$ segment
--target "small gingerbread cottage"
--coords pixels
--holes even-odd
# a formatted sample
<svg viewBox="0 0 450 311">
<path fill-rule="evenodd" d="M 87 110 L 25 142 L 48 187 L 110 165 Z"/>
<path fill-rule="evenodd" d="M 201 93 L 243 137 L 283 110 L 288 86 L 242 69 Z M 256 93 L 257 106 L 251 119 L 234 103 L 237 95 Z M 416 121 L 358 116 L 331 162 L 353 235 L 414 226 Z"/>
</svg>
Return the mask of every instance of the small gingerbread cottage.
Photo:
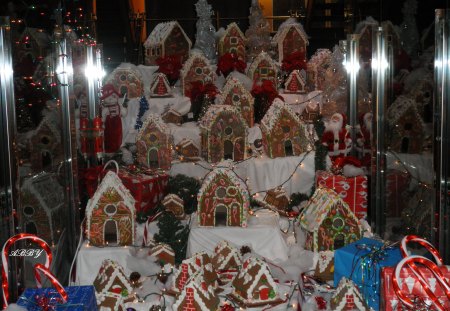
<svg viewBox="0 0 450 311">
<path fill-rule="evenodd" d="M 163 73 L 157 73 L 154 77 L 151 83 L 150 88 L 150 96 L 153 97 L 167 97 L 171 95 L 171 88 L 167 78 L 165 74 Z"/>
<path fill-rule="evenodd" d="M 191 41 L 177 21 L 169 21 L 171 22 L 158 23 L 152 31 L 144 44 L 145 52 L 145 65 L 156 65 L 156 60 L 161 57 L 174 56 L 179 57 L 182 63 L 187 59 L 192 45 Z"/>
<path fill-rule="evenodd" d="M 199 81 L 204 84 L 209 83 L 214 83 L 215 79 L 215 74 L 213 69 L 210 64 L 209 60 L 200 52 L 192 52 L 188 60 L 184 63 L 182 68 L 180 72 L 182 92 L 184 96 L 189 96 L 191 88 L 192 83 Z"/>
<path fill-rule="evenodd" d="M 61 221 L 64 216 L 64 190 L 58 181 L 55 175 L 49 173 L 44 172 L 31 178 L 26 178 L 20 190 L 20 204 L 18 210 L 18 218 L 23 232 L 37 235 L 49 243 L 57 244 L 58 241 L 64 227 Z"/>
<path fill-rule="evenodd" d="M 280 63 L 282 62 L 285 57 L 297 51 L 300 51 L 306 53 L 306 48 L 309 44 L 308 37 L 302 25 L 297 22 L 295 18 L 290 18 L 279 26 L 278 30 L 272 40 L 272 45 L 276 46 L 278 54 L 278 59 Z"/>
<path fill-rule="evenodd" d="M 274 60 L 270 56 L 270 55 L 265 52 L 261 52 L 253 61 L 249 67 L 247 72 L 247 76 L 254 82 L 257 82 L 265 80 L 271 80 L 275 87 L 277 86 L 277 77 L 278 69 L 276 64 Z"/>
<path fill-rule="evenodd" d="M 198 194 L 198 210 L 197 208 L 199 226 L 240 226 L 245 227 L 247 224 L 247 214 L 250 202 L 249 192 L 246 185 L 243 180 L 238 177 L 234 172 L 229 169 L 218 167 L 207 175 Z"/>
<path fill-rule="evenodd" d="M 165 108 L 165 110 L 161 116 L 162 120 L 166 123 L 171 123 L 179 125 L 183 123 L 183 116 L 176 110 L 168 106 L 168 107 Z"/>
<path fill-rule="evenodd" d="M 289 203 L 289 197 L 288 197 L 286 192 L 283 188 L 279 187 L 276 188 L 268 190 L 264 198 L 264 201 L 268 204 L 272 206 L 281 211 L 285 211 L 288 207 Z"/>
<path fill-rule="evenodd" d="M 174 216 L 178 219 L 184 219 L 185 215 L 184 206 L 184 202 L 178 195 L 174 194 L 169 194 L 162 200 L 161 204 L 164 206 L 165 210 L 169 211 L 174 214 Z"/>
<path fill-rule="evenodd" d="M 169 133 L 169 129 L 159 116 L 154 114 L 148 114 L 136 138 L 137 156 L 137 162 L 146 167 L 153 169 L 161 169 L 166 170 L 170 168 L 171 164 L 171 137 Z"/>
<path fill-rule="evenodd" d="M 95 246 L 118 245 L 133 245 L 135 240 L 135 200 L 128 190 L 122 183 L 116 172 L 108 171 L 96 191 L 93 197 L 88 201 L 86 209 L 87 227 L 87 237 L 90 243 Z"/>
<path fill-rule="evenodd" d="M 245 88 L 239 80 L 231 76 L 227 80 L 221 92 L 221 95 L 219 99 L 218 104 L 223 105 L 228 105 L 236 107 L 246 122 L 249 128 L 253 127 L 254 119 L 254 99 L 250 92 Z"/>
<path fill-rule="evenodd" d="M 150 255 L 155 257 L 156 258 L 158 262 L 160 262 L 162 266 L 169 264 L 174 265 L 175 263 L 175 253 L 170 245 L 169 245 L 165 243 L 159 243 L 152 247 L 150 251 Z"/>
<path fill-rule="evenodd" d="M 387 111 L 387 119 L 390 129 L 389 145 L 391 150 L 395 152 L 402 153 L 417 154 L 422 153 L 425 139 L 425 126 L 421 117 L 417 109 L 417 103 L 412 98 L 402 95 L 400 95 L 390 106 Z"/>
<path fill-rule="evenodd" d="M 197 146 L 192 139 L 183 138 L 176 146 L 176 150 L 180 156 L 181 161 L 194 161 L 199 159 L 200 155 L 200 151 L 198 146 Z"/>
<path fill-rule="evenodd" d="M 243 60 L 245 60 L 245 45 L 246 39 L 244 35 L 238 25 L 234 21 L 227 26 L 225 31 L 220 39 L 218 43 L 218 57 L 220 57 L 227 53 L 235 54 L 236 55 Z"/>
<path fill-rule="evenodd" d="M 260 129 L 261 127 L 264 148 L 268 156 L 272 158 L 290 156 L 297 156 L 304 152 L 306 152 L 309 144 L 305 132 L 305 125 L 289 107 L 288 105 L 279 99 L 275 99 L 273 103 L 261 121 Z"/>
<path fill-rule="evenodd" d="M 340 280 L 338 287 L 335 292 L 330 301 L 331 306 L 331 310 L 336 311 L 345 311 L 349 310 L 360 311 L 369 311 L 370 309 L 366 303 L 364 298 L 355 283 L 351 280 L 344 277 Z"/>
<path fill-rule="evenodd" d="M 244 262 L 241 269 L 238 274 L 232 282 L 233 291 L 231 295 L 239 301 L 248 307 L 272 303 L 280 300 L 278 291 L 278 287 L 273 278 L 270 270 L 267 264 L 260 259 L 251 257 Z"/>
<path fill-rule="evenodd" d="M 246 158 L 247 135 L 248 129 L 247 124 L 239 112 L 235 107 L 227 105 L 211 105 L 200 121 L 202 153 L 203 157 L 209 162 L 214 163 L 229 159 L 236 161 L 240 161 Z"/>
<path fill-rule="evenodd" d="M 216 271 L 224 271 L 224 270 L 228 272 L 232 270 L 237 271 L 242 264 L 242 258 L 239 250 L 229 244 L 227 241 L 223 240 L 217 244 L 214 250 L 214 254 L 212 258 L 212 264 Z"/>
<path fill-rule="evenodd" d="M 217 275 L 212 265 L 210 257 L 205 252 L 195 253 L 192 257 L 183 260 L 179 266 L 177 271 L 175 271 L 173 279 L 173 284 L 171 288 L 173 292 L 178 293 L 182 291 L 185 286 L 193 276 L 199 272 L 203 274 L 204 278 L 208 285 L 215 287 L 217 287 Z"/>
<path fill-rule="evenodd" d="M 333 251 L 348 244 L 359 240 L 362 236 L 362 230 L 358 220 L 348 206 L 335 191 L 325 188 L 318 188 L 310 199 L 300 215 L 300 224 L 306 234 L 306 238 L 305 249 L 316 252 L 327 251 Z"/>
<path fill-rule="evenodd" d="M 306 123 L 314 123 L 321 114 L 320 104 L 319 103 L 314 101 L 309 101 L 306 105 L 300 116 L 300 119 L 304 121 Z"/>
<path fill-rule="evenodd" d="M 136 66 L 132 64 L 122 64 L 122 65 L 113 70 L 111 74 L 106 78 L 104 85 L 108 84 L 112 84 L 116 90 L 120 93 L 122 97 L 126 94 L 127 98 L 134 98 L 141 97 L 144 91 L 144 87 L 142 75 Z"/>
<path fill-rule="evenodd" d="M 289 75 L 285 82 L 284 87 L 284 93 L 291 94 L 302 94 L 306 93 L 306 74 L 305 70 L 302 69 L 301 71 L 297 70 L 293 70 Z"/>
<path fill-rule="evenodd" d="M 330 67 L 332 62 L 332 57 L 333 55 L 331 51 L 327 49 L 318 49 L 308 62 L 307 67 L 307 83 L 311 91 L 312 90 L 325 90 L 326 85 L 325 82 L 327 75 L 327 71 Z"/>
</svg>

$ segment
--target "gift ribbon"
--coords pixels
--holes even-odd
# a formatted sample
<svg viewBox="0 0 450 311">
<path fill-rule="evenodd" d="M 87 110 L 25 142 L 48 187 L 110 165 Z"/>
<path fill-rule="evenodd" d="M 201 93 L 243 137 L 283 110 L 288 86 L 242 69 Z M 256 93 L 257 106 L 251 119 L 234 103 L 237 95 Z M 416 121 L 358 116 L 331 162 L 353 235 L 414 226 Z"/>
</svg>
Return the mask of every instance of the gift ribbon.
<svg viewBox="0 0 450 311">
<path fill-rule="evenodd" d="M 45 274 L 43 275 L 47 277 L 58 292 L 61 295 L 63 304 L 64 303 L 66 303 L 68 299 L 68 295 L 66 291 L 65 291 L 63 287 L 57 279 L 50 271 L 47 267 L 39 263 L 34 266 L 34 273 L 38 288 L 41 288 L 42 286 L 40 282 L 40 273 Z"/>
<path fill-rule="evenodd" d="M 401 289 L 398 281 L 400 278 L 400 273 L 402 269 L 405 265 L 409 265 L 410 268 L 413 272 L 422 286 L 428 297 L 432 302 L 438 311 L 449 311 L 441 303 L 436 295 L 432 291 L 424 278 L 420 273 L 416 266 L 413 268 L 412 264 L 416 263 L 420 263 L 431 271 L 440 285 L 441 285 L 448 299 L 450 300 L 450 286 L 445 279 L 444 275 L 437 265 L 428 259 L 424 257 L 420 256 L 410 256 L 401 260 L 397 265 L 394 272 L 393 281 L 393 287 L 396 294 L 403 304 L 414 310 L 415 304 Z"/>
<path fill-rule="evenodd" d="M 8 271 L 8 260 L 9 250 L 12 245 L 16 242 L 20 240 L 30 240 L 35 243 L 39 245 L 45 251 L 46 255 L 46 259 L 44 267 L 48 269 L 52 261 L 52 254 L 50 246 L 42 239 L 32 234 L 21 233 L 9 238 L 3 246 L 2 253 L 2 292 L 4 304 L 4 308 L 8 307 L 9 293 L 9 287 L 8 280 L 9 276 Z M 41 281 L 39 275 L 36 280 L 38 287 L 41 287 Z"/>
</svg>

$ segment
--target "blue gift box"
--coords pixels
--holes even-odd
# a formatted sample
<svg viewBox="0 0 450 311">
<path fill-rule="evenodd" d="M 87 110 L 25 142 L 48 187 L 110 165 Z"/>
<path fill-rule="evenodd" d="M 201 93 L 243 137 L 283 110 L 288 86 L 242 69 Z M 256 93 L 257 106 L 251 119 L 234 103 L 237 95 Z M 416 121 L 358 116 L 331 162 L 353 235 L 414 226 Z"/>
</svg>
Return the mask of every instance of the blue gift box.
<svg viewBox="0 0 450 311">
<path fill-rule="evenodd" d="M 402 258 L 399 247 L 391 247 L 380 250 L 384 243 L 379 241 L 367 238 L 363 238 L 360 240 L 350 244 L 335 251 L 334 264 L 335 268 L 334 273 L 334 284 L 336 288 L 340 280 L 344 277 L 351 279 L 357 284 L 369 307 L 379 311 L 380 293 L 380 276 L 382 267 L 395 266 Z"/>
<path fill-rule="evenodd" d="M 92 286 L 73 286 L 64 288 L 68 295 L 68 301 L 64 305 L 57 301 L 62 296 L 53 288 L 47 288 L 35 289 L 27 288 L 18 299 L 17 304 L 20 306 L 24 307 L 29 311 L 41 311 L 42 309 L 37 303 L 36 296 L 45 297 L 49 298 L 55 306 L 55 311 L 97 311 L 97 306 L 94 287 Z"/>
</svg>

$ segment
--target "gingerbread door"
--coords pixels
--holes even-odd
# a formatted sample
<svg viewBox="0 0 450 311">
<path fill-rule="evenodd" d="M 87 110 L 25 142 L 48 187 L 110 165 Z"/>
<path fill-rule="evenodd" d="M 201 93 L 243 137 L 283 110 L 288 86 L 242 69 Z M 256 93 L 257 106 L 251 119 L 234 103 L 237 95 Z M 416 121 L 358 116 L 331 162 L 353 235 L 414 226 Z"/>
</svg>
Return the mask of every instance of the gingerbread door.
<svg viewBox="0 0 450 311">
<path fill-rule="evenodd" d="M 235 140 L 234 149 L 234 155 L 233 160 L 235 161 L 239 161 L 244 160 L 244 156 L 245 146 L 243 138 L 239 138 Z"/>
</svg>

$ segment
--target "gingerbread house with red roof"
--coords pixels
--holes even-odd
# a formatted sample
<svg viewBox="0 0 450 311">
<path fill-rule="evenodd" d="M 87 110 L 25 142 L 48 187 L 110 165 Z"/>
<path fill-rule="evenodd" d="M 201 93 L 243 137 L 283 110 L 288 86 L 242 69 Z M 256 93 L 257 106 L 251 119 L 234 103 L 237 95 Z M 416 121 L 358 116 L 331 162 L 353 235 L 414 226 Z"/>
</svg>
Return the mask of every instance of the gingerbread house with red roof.
<svg viewBox="0 0 450 311">
<path fill-rule="evenodd" d="M 159 243 L 152 247 L 150 251 L 150 255 L 156 258 L 159 263 L 163 266 L 167 264 L 175 265 L 175 253 L 170 245 L 169 245 L 165 243 Z"/>
<path fill-rule="evenodd" d="M 167 97 L 171 95 L 171 88 L 167 78 L 165 74 L 163 73 L 157 73 L 154 77 L 152 82 L 150 86 L 150 96 L 153 97 Z"/>
<path fill-rule="evenodd" d="M 273 103 L 261 121 L 260 127 L 262 132 L 263 144 L 267 155 L 272 158 L 290 156 L 297 156 L 308 150 L 309 145 L 305 131 L 305 125 L 289 107 L 288 105 L 279 99 L 275 99 Z"/>
<path fill-rule="evenodd" d="M 93 197 L 88 201 L 86 209 L 87 227 L 87 237 L 90 243 L 96 246 L 117 245 L 133 245 L 135 240 L 135 200 L 127 188 L 122 183 L 122 182 L 115 172 L 108 171 L 96 191 Z"/>
<path fill-rule="evenodd" d="M 349 310 L 362 311 L 367 311 L 371 310 L 366 303 L 364 296 L 361 293 L 355 283 L 351 280 L 344 277 L 340 281 L 338 286 L 335 292 L 330 301 L 331 306 L 331 310 L 336 311 L 345 311 Z"/>
<path fill-rule="evenodd" d="M 225 31 L 220 39 L 218 43 L 218 57 L 220 57 L 227 53 L 235 54 L 236 55 L 243 60 L 245 60 L 245 45 L 246 39 L 239 27 L 235 22 L 231 22 L 227 27 Z"/>
<path fill-rule="evenodd" d="M 245 227 L 247 224 L 247 215 L 250 202 L 250 198 L 247 186 L 244 181 L 237 176 L 232 170 L 220 167 L 214 170 L 207 175 L 204 180 L 201 188 L 198 194 L 198 207 L 197 209 L 199 226 L 240 226 Z"/>
<path fill-rule="evenodd" d="M 182 63 L 187 59 L 192 45 L 191 41 L 177 21 L 169 21 L 171 22 L 158 23 L 152 31 L 144 44 L 145 52 L 145 65 L 156 65 L 156 60 L 161 57 L 174 56 L 179 57 Z"/>
<path fill-rule="evenodd" d="M 136 66 L 132 64 L 122 64 L 122 65 L 113 70 L 113 71 L 106 79 L 104 85 L 108 84 L 112 84 L 117 91 L 124 97 L 126 93 L 127 98 L 133 98 L 142 97 L 144 90 L 144 86 L 142 76 L 140 72 Z"/>
<path fill-rule="evenodd" d="M 184 96 L 189 96 L 193 81 L 194 82 L 200 82 L 204 84 L 209 83 L 214 83 L 215 79 L 215 75 L 214 71 L 211 66 L 209 61 L 202 53 L 198 52 L 193 52 L 188 59 L 184 64 L 180 72 L 182 92 Z"/>
<path fill-rule="evenodd" d="M 306 74 L 305 70 L 302 69 L 301 71 L 297 70 L 293 70 L 289 75 L 285 82 L 284 87 L 284 93 L 291 94 L 302 94 L 306 93 Z"/>
<path fill-rule="evenodd" d="M 185 215 L 184 206 L 184 201 L 177 195 L 173 193 L 169 194 L 163 199 L 161 203 L 167 211 L 171 212 L 177 219 L 184 219 Z"/>
<path fill-rule="evenodd" d="M 211 105 L 200 121 L 201 139 L 203 157 L 209 162 L 214 163 L 229 159 L 236 161 L 240 161 L 246 158 L 247 135 L 248 129 L 247 124 L 240 113 L 235 107 L 227 105 Z"/>
<path fill-rule="evenodd" d="M 247 76 L 254 82 L 259 82 L 265 80 L 273 81 L 271 82 L 277 87 L 277 77 L 278 69 L 276 64 L 274 60 L 270 56 L 270 55 L 265 52 L 261 52 L 253 61 L 249 67 L 247 72 Z"/>
<path fill-rule="evenodd" d="M 295 52 L 300 51 L 306 53 L 306 48 L 309 44 L 308 37 L 302 25 L 295 20 L 295 18 L 290 18 L 279 26 L 278 30 L 272 40 L 272 44 L 277 48 L 279 62 L 281 63 L 285 57 Z"/>
<path fill-rule="evenodd" d="M 229 77 L 226 82 L 221 92 L 221 96 L 219 99 L 218 104 L 223 105 L 228 105 L 236 107 L 246 122 L 249 128 L 253 127 L 254 121 L 254 99 L 250 92 L 245 88 L 239 80 L 233 77 Z"/>
<path fill-rule="evenodd" d="M 171 136 L 167 126 L 157 114 L 148 114 L 136 138 L 137 156 L 137 162 L 142 165 L 151 169 L 161 169 L 166 170 L 170 168 L 171 164 Z"/>
<path fill-rule="evenodd" d="M 199 148 L 195 142 L 191 139 L 183 138 L 176 146 L 176 150 L 179 155 L 180 155 L 180 160 L 183 161 L 195 161 L 200 159 L 200 152 Z"/>
</svg>

